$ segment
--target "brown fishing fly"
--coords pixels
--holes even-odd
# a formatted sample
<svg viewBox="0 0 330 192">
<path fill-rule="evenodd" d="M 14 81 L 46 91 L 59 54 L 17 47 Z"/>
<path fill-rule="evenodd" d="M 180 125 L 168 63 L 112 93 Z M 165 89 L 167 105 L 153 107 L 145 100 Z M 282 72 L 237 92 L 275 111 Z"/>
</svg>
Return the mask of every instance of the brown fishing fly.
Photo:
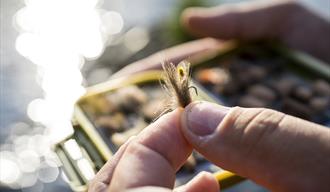
<svg viewBox="0 0 330 192">
<path fill-rule="evenodd" d="M 162 86 L 170 98 L 170 102 L 168 104 L 166 108 L 161 114 L 160 116 L 173 110 L 178 107 L 185 107 L 190 103 L 192 102 L 192 97 L 190 91 L 190 89 L 194 89 L 197 95 L 197 91 L 196 87 L 190 85 L 191 81 L 190 79 L 191 75 L 191 72 L 190 63 L 186 61 L 182 61 L 176 66 L 172 63 L 168 62 L 164 62 L 162 65 L 164 72 L 161 78 L 160 82 Z"/>
</svg>

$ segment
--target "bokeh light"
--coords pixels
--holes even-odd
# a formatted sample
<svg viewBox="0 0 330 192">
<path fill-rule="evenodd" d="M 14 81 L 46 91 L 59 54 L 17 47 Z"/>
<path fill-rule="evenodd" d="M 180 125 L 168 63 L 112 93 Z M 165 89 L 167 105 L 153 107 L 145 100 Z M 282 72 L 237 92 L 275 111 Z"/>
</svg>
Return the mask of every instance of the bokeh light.
<svg viewBox="0 0 330 192">
<path fill-rule="evenodd" d="M 62 140 L 74 132 L 71 123 L 75 101 L 86 92 L 82 84 L 84 80 L 81 71 L 86 59 L 90 60 L 98 58 L 104 51 L 107 41 L 112 38 L 111 36 L 120 33 L 124 25 L 122 16 L 114 11 L 107 11 L 100 8 L 102 1 L 98 0 L 25 0 L 25 7 L 16 12 L 14 19 L 14 26 L 20 32 L 16 40 L 15 49 L 23 56 L 30 60 L 36 67 L 36 80 L 43 91 L 43 96 L 32 100 L 27 107 L 27 115 L 36 124 L 30 125 L 23 123 L 13 125 L 10 137 L 0 152 L 0 183 L 12 188 L 20 188 L 24 191 L 42 191 L 45 183 L 54 182 L 60 174 L 59 168 L 60 162 L 51 148 L 53 144 Z M 95 174 L 88 161 L 78 154 L 79 165 L 83 167 L 84 177 L 91 179 Z M 76 143 L 68 142 L 68 148 L 79 153 L 79 147 Z"/>
<path fill-rule="evenodd" d="M 140 27 L 136 27 L 131 29 L 125 34 L 124 39 L 124 44 L 128 50 L 129 50 L 132 52 L 137 52 L 144 48 L 148 43 L 149 43 L 150 39 L 148 31 L 144 28 Z"/>
<path fill-rule="evenodd" d="M 45 161 L 47 162 L 43 162 L 40 167 L 38 172 L 38 176 L 39 180 L 40 180 L 45 183 L 49 183 L 54 182 L 57 178 L 59 174 L 60 173 L 56 163 L 51 161 Z"/>
<path fill-rule="evenodd" d="M 118 13 L 113 11 L 110 11 L 103 14 L 102 19 L 104 23 L 104 28 L 107 34 L 113 35 L 119 33 L 122 29 L 124 24 L 122 16 Z"/>
<path fill-rule="evenodd" d="M 38 154 L 35 151 L 31 150 L 23 150 L 25 151 L 21 151 L 18 155 L 19 166 L 21 171 L 26 172 L 35 172 L 38 168 L 40 164 L 40 158 Z"/>
<path fill-rule="evenodd" d="M 17 163 L 15 160 L 15 155 L 11 152 L 7 151 L 4 151 L 0 152 L 0 182 L 5 184 L 9 185 L 13 184 L 19 180 L 21 176 L 21 172 Z"/>
</svg>

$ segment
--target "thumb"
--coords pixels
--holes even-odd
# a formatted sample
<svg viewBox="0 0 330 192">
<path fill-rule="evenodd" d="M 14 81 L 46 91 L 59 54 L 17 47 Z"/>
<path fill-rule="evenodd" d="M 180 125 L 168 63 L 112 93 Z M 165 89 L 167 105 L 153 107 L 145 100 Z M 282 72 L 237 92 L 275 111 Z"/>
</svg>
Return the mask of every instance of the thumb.
<svg viewBox="0 0 330 192">
<path fill-rule="evenodd" d="M 319 125 L 275 111 L 269 109 L 255 108 L 241 108 L 239 107 L 229 108 L 206 102 L 194 102 L 185 108 L 181 121 L 182 125 L 181 127 L 183 134 L 191 145 L 208 159 L 217 165 L 225 169 L 251 179 L 260 184 L 274 191 L 329 191 L 330 189 L 326 181 L 329 177 L 330 163 L 330 130 Z"/>
</svg>

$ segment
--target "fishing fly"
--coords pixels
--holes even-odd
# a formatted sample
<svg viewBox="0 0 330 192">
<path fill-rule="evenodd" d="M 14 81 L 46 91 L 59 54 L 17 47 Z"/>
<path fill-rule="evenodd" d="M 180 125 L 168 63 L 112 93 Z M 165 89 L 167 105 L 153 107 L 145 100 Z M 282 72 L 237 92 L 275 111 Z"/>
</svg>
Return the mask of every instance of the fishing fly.
<svg viewBox="0 0 330 192">
<path fill-rule="evenodd" d="M 170 101 L 166 107 L 166 109 L 162 112 L 160 116 L 173 110 L 178 107 L 185 107 L 190 103 L 192 102 L 192 97 L 190 91 L 190 89 L 194 89 L 194 90 L 197 96 L 197 91 L 196 87 L 192 86 L 190 77 L 191 77 L 191 72 L 190 63 L 186 61 L 182 61 L 176 66 L 172 63 L 168 62 L 164 62 L 162 65 L 164 72 L 161 78 L 160 82 L 162 86 L 170 98 Z"/>
</svg>

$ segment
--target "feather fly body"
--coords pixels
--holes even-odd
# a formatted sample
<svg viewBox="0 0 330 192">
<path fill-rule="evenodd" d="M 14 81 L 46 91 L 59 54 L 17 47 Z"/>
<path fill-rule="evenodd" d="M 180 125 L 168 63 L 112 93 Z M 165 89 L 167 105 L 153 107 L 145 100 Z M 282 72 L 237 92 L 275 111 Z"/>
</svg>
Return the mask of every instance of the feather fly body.
<svg viewBox="0 0 330 192">
<path fill-rule="evenodd" d="M 164 62 L 162 66 L 163 66 L 164 73 L 162 78 L 163 84 L 163 86 L 165 89 L 169 94 L 172 99 L 171 103 L 169 105 L 169 111 L 173 110 L 178 107 L 183 107 L 183 108 L 193 101 L 190 92 L 190 88 L 194 88 L 196 91 L 196 87 L 190 86 L 190 63 L 186 61 L 183 61 L 179 63 L 177 67 L 172 63 L 168 62 Z"/>
</svg>

